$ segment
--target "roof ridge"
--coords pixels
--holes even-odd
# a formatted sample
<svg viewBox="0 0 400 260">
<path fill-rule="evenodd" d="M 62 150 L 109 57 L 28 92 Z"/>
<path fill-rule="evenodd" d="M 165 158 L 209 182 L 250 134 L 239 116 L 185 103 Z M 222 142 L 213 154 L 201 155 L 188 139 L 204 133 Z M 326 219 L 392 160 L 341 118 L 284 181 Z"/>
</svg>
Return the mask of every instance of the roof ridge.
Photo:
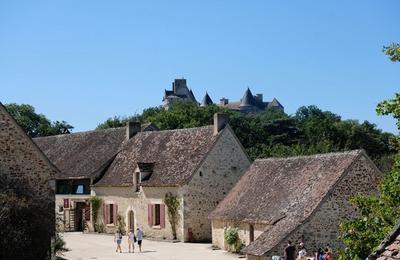
<svg viewBox="0 0 400 260">
<path fill-rule="evenodd" d="M 330 156 L 337 155 L 343 155 L 347 154 L 352 155 L 357 155 L 363 152 L 365 150 L 361 149 L 357 149 L 353 150 L 339 152 L 335 152 L 321 153 L 309 155 L 302 155 L 283 157 L 277 157 L 261 158 L 255 159 L 254 162 L 260 161 L 262 162 L 263 161 L 282 160 L 292 159 L 309 158 L 317 158 Z"/>
<path fill-rule="evenodd" d="M 172 132 L 185 131 L 189 131 L 193 130 L 202 129 L 212 128 L 214 126 L 212 125 L 205 125 L 207 126 L 195 127 L 186 128 L 172 129 L 168 129 L 156 131 L 139 132 L 138 134 L 143 133 L 151 134 L 154 133 L 159 133 Z"/>
<path fill-rule="evenodd" d="M 67 134 L 61 134 L 46 136 L 36 137 L 32 139 L 40 139 L 52 137 L 58 137 L 71 136 L 87 134 L 98 132 L 106 132 L 114 130 L 118 130 L 126 127 L 124 126 L 122 127 L 109 128 L 103 129 L 97 129 L 85 131 L 75 132 Z"/>
</svg>

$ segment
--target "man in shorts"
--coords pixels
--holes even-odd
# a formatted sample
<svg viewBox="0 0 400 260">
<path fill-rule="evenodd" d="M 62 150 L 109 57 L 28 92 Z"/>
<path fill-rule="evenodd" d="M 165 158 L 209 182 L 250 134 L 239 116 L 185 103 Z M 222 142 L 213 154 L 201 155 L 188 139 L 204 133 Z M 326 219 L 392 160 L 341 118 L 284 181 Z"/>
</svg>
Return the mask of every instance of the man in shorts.
<svg viewBox="0 0 400 260">
<path fill-rule="evenodd" d="M 143 236 L 143 232 L 138 226 L 137 231 L 137 232 L 136 236 L 139 247 L 139 251 L 142 252 L 142 244 Z"/>
</svg>

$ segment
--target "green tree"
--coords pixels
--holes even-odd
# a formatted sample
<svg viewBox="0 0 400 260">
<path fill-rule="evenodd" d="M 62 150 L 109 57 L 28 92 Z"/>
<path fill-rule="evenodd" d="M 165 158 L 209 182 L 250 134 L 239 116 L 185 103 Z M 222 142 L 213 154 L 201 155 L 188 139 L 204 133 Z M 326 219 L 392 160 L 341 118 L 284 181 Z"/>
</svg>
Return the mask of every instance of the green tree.
<svg viewBox="0 0 400 260">
<path fill-rule="evenodd" d="M 400 219 L 400 154 L 395 156 L 392 170 L 386 174 L 379 188 L 379 194 L 374 196 L 357 196 L 350 201 L 360 212 L 359 216 L 348 221 L 343 222 L 340 226 L 341 234 L 341 238 L 347 248 L 343 256 L 347 259 L 365 259 L 377 247 L 394 225 Z M 400 129 L 400 94 L 396 92 L 395 98 L 381 102 L 377 107 L 377 113 L 380 115 L 392 115 L 397 121 L 398 128 Z M 392 61 L 400 61 L 399 53 L 400 49 L 398 44 L 393 44 L 383 49 Z M 366 124 L 364 128 L 371 129 L 371 125 Z M 365 136 L 361 136 L 362 141 L 369 139 Z M 398 148 L 398 141 L 393 141 L 397 144 L 393 146 Z M 377 138 L 377 135 L 369 138 Z"/>
<path fill-rule="evenodd" d="M 58 121 L 52 122 L 48 119 L 43 114 L 39 114 L 35 112 L 35 108 L 33 106 L 26 104 L 21 104 L 12 103 L 8 104 L 4 104 L 9 113 L 13 116 L 16 121 L 25 131 L 30 137 L 34 137 L 47 136 L 61 134 L 69 134 L 74 127 L 64 121 Z"/>
</svg>

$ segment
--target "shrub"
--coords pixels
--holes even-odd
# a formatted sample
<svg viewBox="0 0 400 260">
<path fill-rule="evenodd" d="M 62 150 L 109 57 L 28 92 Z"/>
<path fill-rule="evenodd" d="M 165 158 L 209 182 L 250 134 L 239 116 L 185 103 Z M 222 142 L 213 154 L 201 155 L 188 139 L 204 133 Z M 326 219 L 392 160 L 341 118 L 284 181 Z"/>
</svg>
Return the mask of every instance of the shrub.
<svg viewBox="0 0 400 260">
<path fill-rule="evenodd" d="M 172 230 L 173 235 L 173 239 L 177 239 L 176 225 L 178 221 L 179 213 L 180 202 L 177 196 L 174 195 L 170 192 L 169 192 L 165 195 L 164 202 L 166 204 L 168 211 L 169 222 L 170 222 Z"/>
<path fill-rule="evenodd" d="M 229 227 L 229 228 L 225 230 L 224 237 L 229 246 L 229 251 L 236 252 L 234 253 L 239 253 L 242 249 L 244 246 L 243 242 L 240 240 L 238 232 L 238 229 L 236 228 Z"/>
<path fill-rule="evenodd" d="M 98 197 L 94 196 L 95 197 L 91 197 L 89 201 L 90 201 L 92 208 L 92 223 L 94 223 L 94 228 L 95 232 L 101 232 L 95 228 L 98 227 L 97 222 L 98 216 L 98 212 L 101 205 L 102 199 Z"/>
</svg>

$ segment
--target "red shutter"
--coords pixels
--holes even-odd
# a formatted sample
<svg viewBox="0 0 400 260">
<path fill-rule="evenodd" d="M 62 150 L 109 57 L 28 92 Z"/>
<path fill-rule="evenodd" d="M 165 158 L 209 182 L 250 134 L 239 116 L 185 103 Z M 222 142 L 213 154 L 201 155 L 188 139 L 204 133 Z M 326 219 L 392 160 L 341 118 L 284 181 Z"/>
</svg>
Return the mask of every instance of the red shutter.
<svg viewBox="0 0 400 260">
<path fill-rule="evenodd" d="M 64 199 L 64 208 L 69 208 L 69 199 Z"/>
<path fill-rule="evenodd" d="M 117 204 L 114 204 L 113 211 L 113 216 L 114 216 L 113 220 L 113 224 L 117 224 L 117 220 L 118 206 Z"/>
<path fill-rule="evenodd" d="M 153 206 L 152 204 L 148 204 L 148 224 L 150 227 L 153 226 Z"/>
<path fill-rule="evenodd" d="M 110 224 L 109 211 L 109 204 L 105 204 L 105 224 Z"/>
<path fill-rule="evenodd" d="M 103 223 L 106 224 L 106 205 L 107 204 L 103 203 Z"/>
<path fill-rule="evenodd" d="M 160 225 L 161 229 L 165 228 L 165 204 L 161 204 L 160 207 Z"/>
</svg>

